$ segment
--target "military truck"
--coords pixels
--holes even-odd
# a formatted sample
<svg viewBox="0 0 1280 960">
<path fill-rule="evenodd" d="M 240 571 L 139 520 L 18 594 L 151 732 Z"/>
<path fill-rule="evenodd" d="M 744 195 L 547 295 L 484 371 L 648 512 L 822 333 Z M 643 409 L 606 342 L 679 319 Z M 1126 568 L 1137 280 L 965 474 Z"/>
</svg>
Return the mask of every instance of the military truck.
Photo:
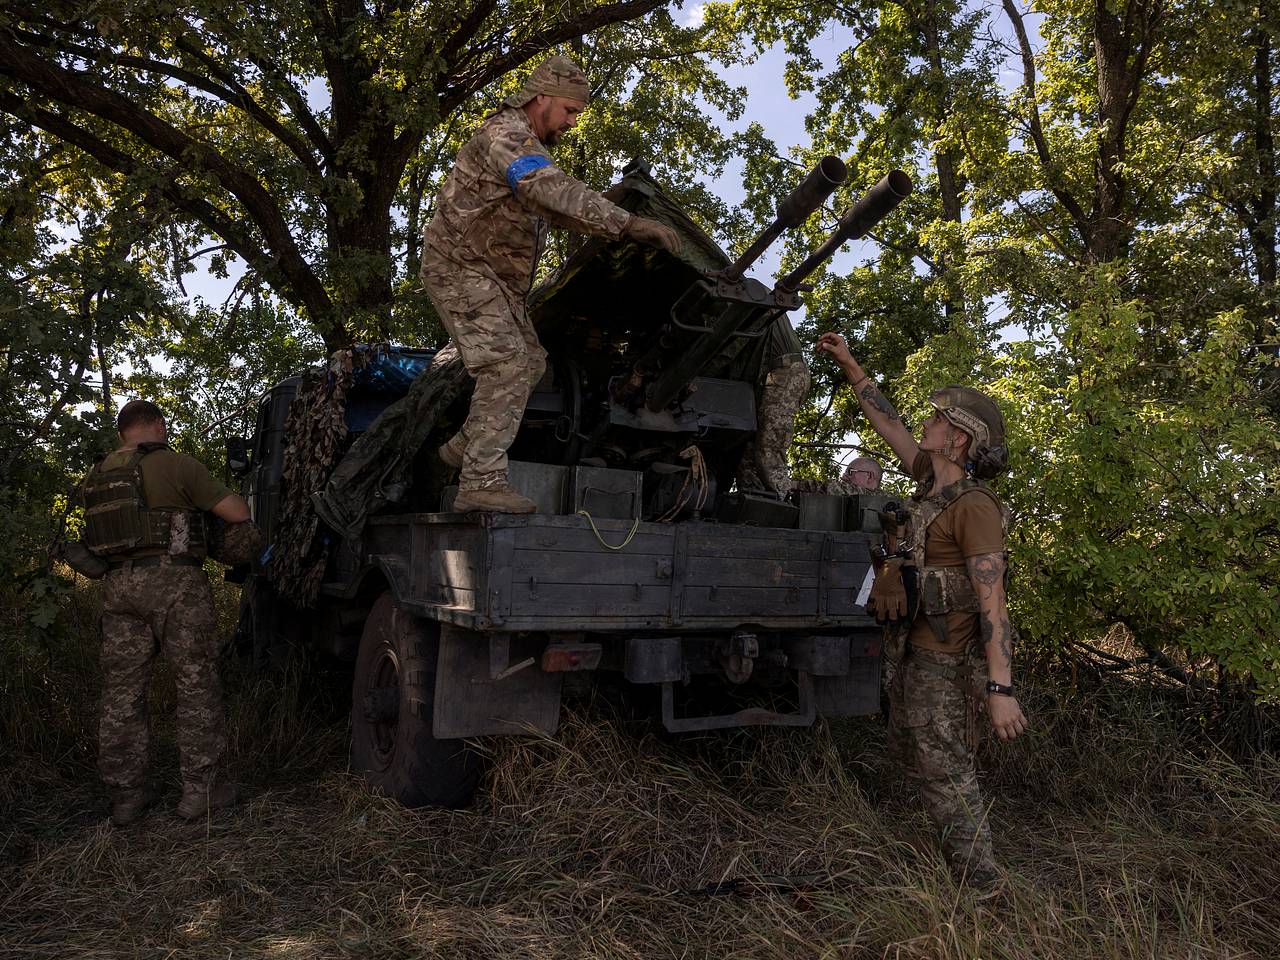
<svg viewBox="0 0 1280 960">
<path fill-rule="evenodd" d="M 539 506 L 531 516 L 451 512 L 455 486 L 435 451 L 465 418 L 468 398 L 436 387 L 466 380 L 457 360 L 428 350 L 370 350 L 348 394 L 344 415 L 354 443 L 315 501 L 332 542 L 313 609 L 297 610 L 274 595 L 270 563 L 250 581 L 243 628 L 267 645 L 287 634 L 321 645 L 353 666 L 351 765 L 374 787 L 410 806 L 466 804 L 480 774 L 468 737 L 555 734 L 564 695 L 604 681 L 649 694 L 666 730 L 677 733 L 753 725 L 808 726 L 818 717 L 873 713 L 879 709 L 879 630 L 863 611 L 872 578 L 870 550 L 883 497 L 806 492 L 780 496 L 736 488 L 736 473 L 756 429 L 761 372 L 768 361 L 770 330 L 799 305 L 805 277 L 848 239 L 864 234 L 912 189 L 909 178 L 895 170 L 848 210 L 827 242 L 771 289 L 744 273 L 783 230 L 804 223 L 846 176 L 843 163 L 827 156 L 780 206 L 778 219 L 734 262 L 662 190 L 642 164 L 629 166 L 621 183 L 622 206 L 673 226 L 685 240 L 681 257 L 623 242 L 588 240 L 530 297 L 530 312 L 549 355 L 547 373 L 529 401 L 511 456 L 510 482 Z M 290 409 L 299 380 L 293 377 L 264 396 L 255 435 L 238 443 L 232 455 L 254 513 L 275 543 Z"/>
</svg>

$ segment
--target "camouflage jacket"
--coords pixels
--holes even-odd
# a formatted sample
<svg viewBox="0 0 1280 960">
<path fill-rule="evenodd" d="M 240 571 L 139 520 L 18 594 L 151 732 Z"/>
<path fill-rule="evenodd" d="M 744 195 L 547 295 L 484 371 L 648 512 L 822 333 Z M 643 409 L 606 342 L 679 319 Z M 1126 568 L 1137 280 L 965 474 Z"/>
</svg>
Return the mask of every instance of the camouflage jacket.
<svg viewBox="0 0 1280 960">
<path fill-rule="evenodd" d="M 548 222 L 580 232 L 618 239 L 631 215 L 556 167 L 520 108 L 504 108 L 491 115 L 459 153 L 455 165 L 438 194 L 436 213 L 424 232 L 422 274 L 427 275 L 451 267 L 479 272 L 497 282 L 513 305 L 522 303 L 530 288 Z"/>
</svg>

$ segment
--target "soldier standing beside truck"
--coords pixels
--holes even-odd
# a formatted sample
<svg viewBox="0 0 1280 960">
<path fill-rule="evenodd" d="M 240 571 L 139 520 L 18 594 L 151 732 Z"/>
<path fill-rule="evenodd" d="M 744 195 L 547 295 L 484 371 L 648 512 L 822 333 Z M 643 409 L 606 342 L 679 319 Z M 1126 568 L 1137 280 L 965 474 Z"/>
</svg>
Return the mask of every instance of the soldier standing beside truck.
<svg viewBox="0 0 1280 960">
<path fill-rule="evenodd" d="M 909 518 L 901 549 L 881 561 L 867 610 L 890 626 L 886 655 L 890 699 L 889 746 L 919 783 L 926 809 L 940 835 L 943 853 L 954 875 L 976 889 L 989 892 L 999 885 L 985 805 L 976 778 L 977 719 L 984 708 L 999 739 L 1012 740 L 1027 729 L 1027 721 L 1014 694 L 1011 677 L 1013 636 L 1005 596 L 1007 511 L 983 481 L 1005 471 L 1004 418 L 993 401 L 973 388 L 952 386 L 935 391 L 929 398 L 936 412 L 923 424 L 918 444 L 892 406 L 855 360 L 841 336 L 825 332 L 816 347 L 832 356 L 850 381 L 866 419 L 909 468 L 919 487 L 905 508 Z"/>
<path fill-rule="evenodd" d="M 534 503 L 512 490 L 507 479 L 507 451 L 519 427 L 528 397 L 545 369 L 546 354 L 526 313 L 526 302 L 543 244 L 547 223 L 613 239 L 628 237 L 678 253 L 681 239 L 668 226 L 632 215 L 558 169 L 547 152 L 576 121 L 591 99 L 586 75 L 571 60 L 556 56 L 537 66 L 520 92 L 507 98 L 462 149 L 438 196 L 436 214 L 425 230 L 420 277 L 475 385 L 468 417 L 460 431 L 439 449 L 444 463 L 461 470 L 455 511 L 534 512 Z"/>
<path fill-rule="evenodd" d="M 163 645 L 175 676 L 182 793 L 176 812 L 185 819 L 198 819 L 236 802 L 235 787 L 219 779 L 219 763 L 225 748 L 224 715 L 217 661 L 221 646 L 210 586 L 202 565 L 208 549 L 203 512 L 208 511 L 234 529 L 223 540 L 262 542 L 243 499 L 211 478 L 204 464 L 167 448 L 165 416 L 155 404 L 138 399 L 123 405 L 116 422 L 121 445 L 90 470 L 82 485 L 85 513 L 84 547 L 106 564 L 103 592 L 102 699 L 99 733 L 99 770 L 112 798 L 111 820 L 122 827 L 141 819 L 154 797 L 145 782 L 149 740 L 147 701 L 155 655 Z"/>
</svg>

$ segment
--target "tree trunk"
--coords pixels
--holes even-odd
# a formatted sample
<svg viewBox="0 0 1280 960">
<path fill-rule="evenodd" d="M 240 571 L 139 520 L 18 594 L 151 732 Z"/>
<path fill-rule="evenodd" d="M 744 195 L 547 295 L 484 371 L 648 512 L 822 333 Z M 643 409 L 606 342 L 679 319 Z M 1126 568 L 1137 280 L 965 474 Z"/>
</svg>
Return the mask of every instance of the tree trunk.
<svg viewBox="0 0 1280 960">
<path fill-rule="evenodd" d="M 929 88 L 937 110 L 933 119 L 940 128 L 950 118 L 951 106 L 950 88 L 943 68 L 941 36 L 936 0 L 927 0 L 922 26 L 930 72 Z M 966 184 L 958 172 L 957 152 L 951 147 L 941 147 L 934 152 L 934 162 L 938 180 L 939 197 L 944 221 L 961 224 L 963 211 L 962 194 Z M 963 320 L 966 314 L 966 306 L 962 296 L 948 290 L 943 305 L 948 324 Z M 937 259 L 939 279 L 946 283 L 954 266 L 952 254 L 944 250 Z"/>
<path fill-rule="evenodd" d="M 420 167 L 415 166 L 411 173 L 408 188 L 407 220 L 406 229 L 406 260 L 405 269 L 407 279 L 418 276 L 421 253 L 423 226 L 421 222 L 425 178 Z"/>
<path fill-rule="evenodd" d="M 1254 108 L 1254 145 L 1257 155 L 1259 192 L 1253 203 L 1252 220 L 1249 226 L 1250 241 L 1254 251 L 1260 289 L 1265 307 L 1255 337 L 1259 342 L 1275 339 L 1279 305 L 1277 298 L 1277 170 L 1275 146 L 1272 130 L 1273 116 L 1272 38 L 1264 28 L 1256 26 L 1251 39 L 1255 49 L 1253 104 Z"/>
<path fill-rule="evenodd" d="M 1118 7 L 1108 0 L 1095 0 L 1093 32 L 1099 102 L 1098 152 L 1095 161 L 1095 190 L 1091 214 L 1083 237 L 1090 259 L 1096 263 L 1108 263 L 1128 255 L 1134 233 L 1136 214 L 1123 168 L 1127 157 L 1127 124 L 1137 103 L 1157 28 L 1162 16 L 1161 0 L 1130 0 Z"/>
</svg>

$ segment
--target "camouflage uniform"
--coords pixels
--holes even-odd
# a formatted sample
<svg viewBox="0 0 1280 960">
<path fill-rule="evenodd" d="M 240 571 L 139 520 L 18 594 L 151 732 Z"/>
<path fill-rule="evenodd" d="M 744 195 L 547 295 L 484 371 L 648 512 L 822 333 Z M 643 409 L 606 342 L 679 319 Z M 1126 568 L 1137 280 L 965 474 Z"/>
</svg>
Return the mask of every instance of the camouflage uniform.
<svg viewBox="0 0 1280 960">
<path fill-rule="evenodd" d="M 764 379 L 759 407 L 757 432 L 744 453 L 738 475 L 738 488 L 765 491 L 784 498 L 791 488 L 788 460 L 788 452 L 794 433 L 795 416 L 808 392 L 810 379 L 808 367 L 803 358 L 801 345 L 788 319 L 784 316 L 778 319 L 768 333 L 769 340 Z"/>
<path fill-rule="evenodd" d="M 211 589 L 201 561 L 206 549 L 202 514 L 232 492 L 211 478 L 202 463 L 167 449 L 157 449 L 140 459 L 146 508 L 168 518 L 167 545 L 108 552 L 104 557 L 110 565 L 104 579 L 101 664 L 103 684 L 99 734 L 99 768 L 104 783 L 117 795 L 143 788 L 148 757 L 149 739 L 147 702 L 155 654 L 163 648 L 174 673 L 177 697 L 177 727 L 184 795 L 204 791 L 215 781 L 225 742 L 222 696 L 217 664 L 220 646 Z M 121 466 L 133 453 L 127 448 L 109 455 L 95 470 Z M 93 473 L 85 481 L 86 490 L 91 489 Z"/>
<path fill-rule="evenodd" d="M 178 742 L 183 786 L 201 788 L 213 782 L 225 747 L 223 704 L 217 662 L 220 645 L 209 579 L 201 567 L 164 565 L 136 568 L 118 567 L 105 574 L 101 665 L 103 673 L 102 708 L 99 731 L 99 767 L 103 782 L 114 790 L 133 790 L 143 785 L 148 758 L 149 739 L 147 699 L 155 655 L 162 646 L 175 675 Z"/>
<path fill-rule="evenodd" d="M 978 601 L 965 566 L 937 565 L 936 546 L 926 539 L 932 524 L 966 497 L 978 496 L 965 507 L 983 506 L 996 525 L 984 535 L 1003 543 L 1007 532 L 1008 512 L 989 489 L 972 479 L 961 480 L 932 497 L 922 496 L 932 482 L 932 471 L 922 474 L 929 457 L 925 453 L 912 471 L 921 485 L 910 504 L 911 525 L 904 548 L 911 553 L 919 587 L 918 616 L 890 628 L 885 650 L 885 680 L 890 702 L 888 741 L 890 753 L 919 785 L 925 809 L 940 835 L 942 851 L 953 872 L 975 886 L 988 886 L 998 877 L 986 809 L 976 776 L 976 753 L 988 674 L 985 649 L 976 625 Z M 931 649 L 922 644 L 928 636 L 930 646 L 944 645 L 957 623 L 964 627 L 963 644 L 960 650 Z"/>
<path fill-rule="evenodd" d="M 525 301 L 535 274 L 548 223 L 607 238 L 620 239 L 631 215 L 555 167 L 516 97 L 488 118 L 460 153 L 439 194 L 435 216 L 425 230 L 420 278 L 475 383 L 469 416 L 460 431 L 463 447 L 460 487 L 474 491 L 506 484 L 507 450 L 515 436 L 529 395 L 543 374 L 546 355 L 527 316 Z M 583 77 L 580 100 L 588 101 L 588 91 Z M 562 87 L 581 73 L 557 79 Z"/>
<path fill-rule="evenodd" d="M 940 837 L 943 854 L 956 875 L 967 875 L 975 885 L 983 885 L 995 877 L 996 871 L 987 813 L 976 775 L 976 752 L 980 711 L 987 675 L 985 655 L 976 647 L 959 655 L 905 645 L 906 629 L 898 628 L 886 649 L 886 680 L 890 701 L 888 740 L 890 754 L 919 786 L 925 809 Z"/>
</svg>

